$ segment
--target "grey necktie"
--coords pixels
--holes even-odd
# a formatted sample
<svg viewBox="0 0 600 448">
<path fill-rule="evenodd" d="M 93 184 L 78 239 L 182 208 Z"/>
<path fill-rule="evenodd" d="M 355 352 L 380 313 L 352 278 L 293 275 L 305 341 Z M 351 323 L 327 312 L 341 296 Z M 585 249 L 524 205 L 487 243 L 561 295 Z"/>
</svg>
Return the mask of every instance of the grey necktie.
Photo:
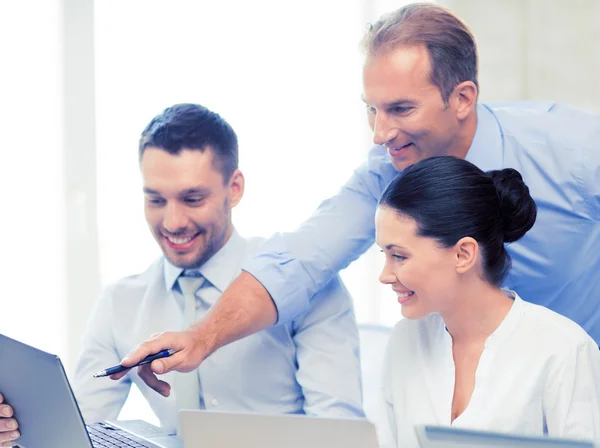
<svg viewBox="0 0 600 448">
<path fill-rule="evenodd" d="M 194 323 L 196 319 L 196 298 L 195 294 L 204 282 L 204 277 L 179 277 L 178 281 L 180 289 L 185 300 L 184 313 L 183 329 L 186 329 Z"/>
<path fill-rule="evenodd" d="M 201 389 L 199 377 L 197 369 L 187 373 L 177 373 L 175 380 L 175 385 L 176 399 L 178 411 L 182 409 L 201 409 Z M 195 294 L 204 282 L 204 277 L 179 277 L 178 282 L 181 291 L 185 301 L 183 325 L 181 329 L 184 330 L 190 327 L 196 321 L 196 298 Z"/>
</svg>

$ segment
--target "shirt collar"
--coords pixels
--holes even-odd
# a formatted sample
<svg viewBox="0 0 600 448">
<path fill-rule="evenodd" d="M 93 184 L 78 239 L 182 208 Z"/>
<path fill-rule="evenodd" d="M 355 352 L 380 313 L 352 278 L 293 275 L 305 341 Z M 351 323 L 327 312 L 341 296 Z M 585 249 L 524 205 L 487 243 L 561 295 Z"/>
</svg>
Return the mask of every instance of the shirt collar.
<svg viewBox="0 0 600 448">
<path fill-rule="evenodd" d="M 222 293 L 239 272 L 241 259 L 240 254 L 244 254 L 244 244 L 245 240 L 233 229 L 232 235 L 219 251 L 196 270 Z M 164 257 L 164 276 L 166 289 L 170 291 L 174 286 L 178 278 L 184 270 L 172 264 Z"/>
<path fill-rule="evenodd" d="M 485 172 L 502 168 L 503 156 L 503 141 L 504 137 L 500 126 L 494 113 L 489 107 L 482 104 L 477 104 L 477 125 L 476 132 L 465 159 L 478 167 Z"/>
<path fill-rule="evenodd" d="M 503 293 L 508 297 L 513 300 L 513 303 L 507 314 L 496 330 L 488 337 L 485 343 L 486 348 L 492 345 L 497 345 L 508 335 L 515 329 L 523 313 L 523 302 L 516 292 L 508 289 L 502 289 Z"/>
</svg>

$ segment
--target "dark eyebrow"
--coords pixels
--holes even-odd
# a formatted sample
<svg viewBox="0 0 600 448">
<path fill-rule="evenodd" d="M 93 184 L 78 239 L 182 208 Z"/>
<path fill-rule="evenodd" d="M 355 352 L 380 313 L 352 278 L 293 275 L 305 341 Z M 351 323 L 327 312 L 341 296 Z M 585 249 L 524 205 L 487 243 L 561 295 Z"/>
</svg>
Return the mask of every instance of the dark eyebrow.
<svg viewBox="0 0 600 448">
<path fill-rule="evenodd" d="M 210 193 L 210 189 L 203 187 L 193 187 L 195 188 L 190 188 L 183 191 L 179 194 L 182 196 L 193 194 L 197 194 L 206 195 Z"/>
<path fill-rule="evenodd" d="M 178 194 L 182 196 L 193 194 L 197 194 L 206 195 L 210 193 L 210 190 L 204 187 L 198 186 L 199 187 L 194 187 L 184 190 Z M 161 193 L 160 192 L 148 187 L 144 187 L 143 190 L 145 194 L 156 195 L 161 195 Z"/>
<path fill-rule="evenodd" d="M 405 99 L 401 99 L 385 105 L 386 109 L 391 109 L 397 107 L 413 106 L 415 104 L 414 101 Z"/>
<path fill-rule="evenodd" d="M 395 248 L 398 249 L 406 250 L 407 249 L 402 246 L 394 244 L 390 244 L 385 247 L 386 250 L 390 250 Z"/>
<path fill-rule="evenodd" d="M 388 109 L 396 107 L 409 106 L 413 106 L 416 104 L 414 100 L 406 99 L 399 99 L 389 103 L 385 103 L 384 106 L 387 110 Z M 370 105 L 362 95 L 361 99 L 365 104 L 370 106 Z"/>
</svg>

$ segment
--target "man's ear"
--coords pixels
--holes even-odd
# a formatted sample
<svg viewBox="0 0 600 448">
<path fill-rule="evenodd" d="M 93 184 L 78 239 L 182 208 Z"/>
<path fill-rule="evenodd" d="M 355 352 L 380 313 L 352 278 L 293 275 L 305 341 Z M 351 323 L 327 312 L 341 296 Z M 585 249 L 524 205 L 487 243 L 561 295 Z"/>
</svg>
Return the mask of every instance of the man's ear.
<svg viewBox="0 0 600 448">
<path fill-rule="evenodd" d="M 245 181 L 243 173 L 237 168 L 232 175 L 229 181 L 229 186 L 228 184 L 230 199 L 230 204 L 231 208 L 235 207 L 241 200 L 244 193 Z"/>
<path fill-rule="evenodd" d="M 456 118 L 460 121 L 465 120 L 473 111 L 476 105 L 478 93 L 477 86 L 471 81 L 464 81 L 455 87 L 454 91 L 452 92 L 451 99 L 454 103 L 456 114 Z"/>
<path fill-rule="evenodd" d="M 454 247 L 455 251 L 456 272 L 459 274 L 463 274 L 469 271 L 477 263 L 479 252 L 479 246 L 476 240 L 471 237 L 464 237 L 458 241 Z"/>
</svg>

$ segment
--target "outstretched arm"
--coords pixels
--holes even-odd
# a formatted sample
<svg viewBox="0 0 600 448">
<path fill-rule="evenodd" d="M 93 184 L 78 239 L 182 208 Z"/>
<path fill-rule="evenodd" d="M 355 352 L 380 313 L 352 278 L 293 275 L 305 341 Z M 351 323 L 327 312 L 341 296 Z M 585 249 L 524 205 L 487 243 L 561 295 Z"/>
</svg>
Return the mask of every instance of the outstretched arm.
<svg viewBox="0 0 600 448">
<path fill-rule="evenodd" d="M 368 161 L 358 169 L 338 194 L 322 203 L 314 215 L 295 232 L 276 235 L 265 243 L 260 252 L 243 266 L 244 272 L 230 286 L 202 320 L 185 332 L 160 334 L 140 345 L 121 362 L 126 366 L 131 366 L 148 355 L 170 347 L 179 352 L 168 358 L 154 361 L 151 365 L 140 367 L 140 375 L 154 390 L 160 390 L 160 384 L 153 373 L 165 373 L 172 370 L 190 372 L 215 350 L 224 345 L 263 329 L 277 322 L 288 322 L 307 311 L 311 298 L 332 279 L 337 272 L 347 266 L 369 248 L 374 240 L 374 215 L 381 192 L 393 178 L 396 172 L 388 159 L 385 148 L 377 147 L 371 151 Z M 119 379 L 122 374 L 112 377 Z"/>
<path fill-rule="evenodd" d="M 168 348 L 173 348 L 177 352 L 169 357 L 153 361 L 152 364 L 138 367 L 139 376 L 152 388 L 166 397 L 170 392 L 168 385 L 157 378 L 155 374 L 161 374 L 174 370 L 181 372 L 189 372 L 193 370 L 213 352 L 220 347 L 266 328 L 276 322 L 277 318 L 276 308 L 270 296 L 264 287 L 248 273 L 244 272 L 235 279 L 204 317 L 187 330 L 182 332 L 166 332 L 158 334 L 139 345 L 120 363 L 125 366 L 130 366 L 147 356 Z M 113 380 L 122 378 L 127 372 L 110 376 Z"/>
</svg>

